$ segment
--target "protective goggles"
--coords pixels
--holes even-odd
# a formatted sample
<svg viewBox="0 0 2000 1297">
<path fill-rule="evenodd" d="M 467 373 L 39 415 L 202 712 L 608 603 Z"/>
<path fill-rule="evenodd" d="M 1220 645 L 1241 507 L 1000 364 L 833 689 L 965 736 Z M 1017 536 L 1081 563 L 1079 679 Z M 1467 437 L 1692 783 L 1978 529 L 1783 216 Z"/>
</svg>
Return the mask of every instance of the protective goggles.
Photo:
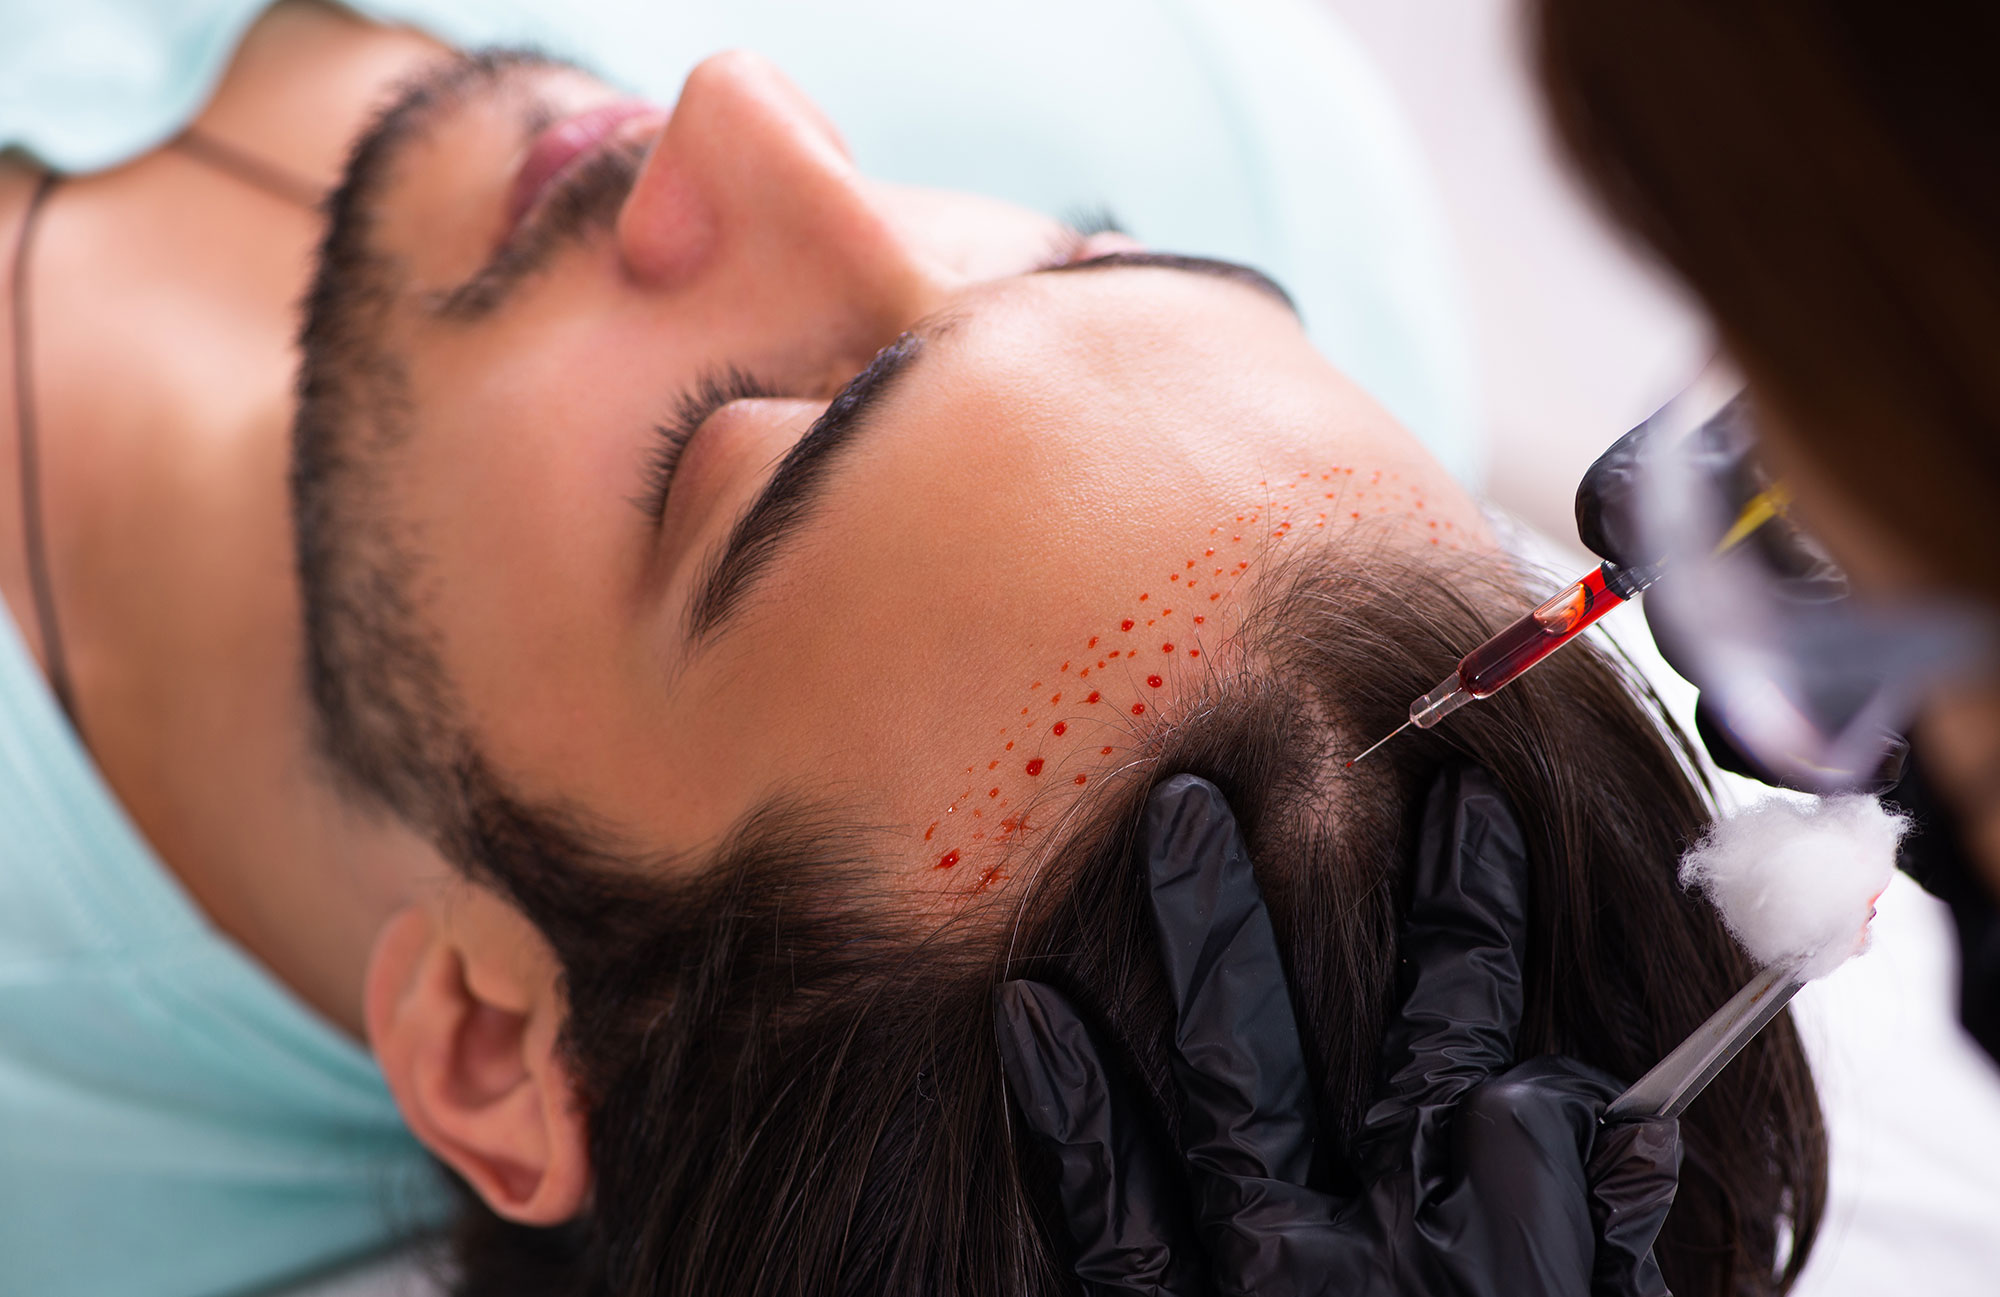
<svg viewBox="0 0 2000 1297">
<path fill-rule="evenodd" d="M 1636 500 L 1642 546 L 1662 564 L 1658 582 L 1647 593 L 1649 619 L 1669 661 L 1701 689 L 1706 716 L 1746 755 L 1788 785 L 1829 793 L 1870 783 L 1925 701 L 1988 662 L 2000 640 L 1993 617 L 1973 604 L 1947 599 L 1856 594 L 1826 551 L 1790 518 L 1787 492 L 1757 462 L 1755 413 L 1739 373 L 1719 359 L 1643 426 Z"/>
</svg>

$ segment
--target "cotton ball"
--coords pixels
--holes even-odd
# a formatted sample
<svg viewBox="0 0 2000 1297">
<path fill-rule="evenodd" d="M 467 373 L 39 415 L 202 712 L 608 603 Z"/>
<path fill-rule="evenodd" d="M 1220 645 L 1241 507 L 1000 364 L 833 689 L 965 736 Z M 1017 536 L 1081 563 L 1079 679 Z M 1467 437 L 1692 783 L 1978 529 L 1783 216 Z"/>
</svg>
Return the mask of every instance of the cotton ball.
<svg viewBox="0 0 2000 1297">
<path fill-rule="evenodd" d="M 1867 947 L 1874 902 L 1891 881 L 1897 844 L 1909 827 L 1905 818 L 1888 810 L 1873 796 L 1855 794 L 1824 798 L 1805 804 L 1774 798 L 1717 821 L 1680 864 L 1681 882 L 1706 894 L 1744 949 L 1762 966 L 1801 962 L 1800 981 L 1821 978 Z"/>
</svg>

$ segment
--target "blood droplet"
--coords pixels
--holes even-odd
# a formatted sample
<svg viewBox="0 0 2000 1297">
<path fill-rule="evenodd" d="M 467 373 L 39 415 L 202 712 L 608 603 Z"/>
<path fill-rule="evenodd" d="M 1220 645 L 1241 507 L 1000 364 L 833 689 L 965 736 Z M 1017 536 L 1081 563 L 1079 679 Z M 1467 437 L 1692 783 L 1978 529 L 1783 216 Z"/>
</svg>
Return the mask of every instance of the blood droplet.
<svg viewBox="0 0 2000 1297">
<path fill-rule="evenodd" d="M 989 762 L 989 771 L 997 768 L 998 762 L 996 759 L 995 761 Z"/>
<path fill-rule="evenodd" d="M 945 853 L 940 859 L 935 867 L 937 869 L 948 869 L 953 867 L 962 859 L 958 850 L 954 849 Z"/>
<path fill-rule="evenodd" d="M 1143 715 L 1146 709 L 1144 703 L 1136 703 L 1132 705 L 1131 711 L 1133 715 Z"/>
<path fill-rule="evenodd" d="M 995 787 L 989 790 L 989 798 L 994 798 L 998 796 L 999 788 Z"/>
<path fill-rule="evenodd" d="M 1092 691 L 1086 698 L 1086 703 L 1094 704 L 1100 701 L 1101 695 L 1098 691 Z"/>
<path fill-rule="evenodd" d="M 1171 654 L 1174 650 L 1174 644 L 1170 643 L 1163 643 L 1162 648 L 1163 653 Z"/>
<path fill-rule="evenodd" d="M 928 827 L 924 836 L 924 841 L 929 842 L 938 826 L 938 822 L 934 821 Z"/>
<path fill-rule="evenodd" d="M 1075 777 L 1074 782 L 1076 786 L 1084 786 L 1087 781 L 1087 776 L 1080 774 Z"/>
<path fill-rule="evenodd" d="M 1142 592 L 1138 597 L 1139 601 L 1143 602 L 1149 600 L 1149 593 Z"/>
<path fill-rule="evenodd" d="M 1109 755 L 1113 753 L 1113 748 L 1109 746 L 1101 748 L 1100 755 Z"/>
<path fill-rule="evenodd" d="M 1197 616 L 1193 618 L 1194 624 L 1200 625 L 1205 623 L 1205 618 L 1201 616 Z"/>
<path fill-rule="evenodd" d="M 1163 683 L 1163 679 L 1158 675 L 1151 675 L 1147 677 L 1147 684 L 1156 689 L 1162 687 Z"/>
<path fill-rule="evenodd" d="M 1025 768 L 1026 772 L 1029 776 L 1038 776 L 1042 771 L 1044 764 L 1044 759 L 1037 757 L 1028 761 Z"/>
<path fill-rule="evenodd" d="M 1196 649 L 1192 649 L 1188 651 L 1188 655 L 1191 658 L 1198 658 L 1200 655 L 1200 650 Z"/>
<path fill-rule="evenodd" d="M 1067 727 L 1065 722 L 1059 721 L 1052 726 L 1052 733 L 1058 736 L 1065 734 Z"/>
<path fill-rule="evenodd" d="M 1121 630 L 1129 632 L 1135 624 L 1134 620 L 1130 619 L 1124 619 L 1121 624 Z"/>
</svg>

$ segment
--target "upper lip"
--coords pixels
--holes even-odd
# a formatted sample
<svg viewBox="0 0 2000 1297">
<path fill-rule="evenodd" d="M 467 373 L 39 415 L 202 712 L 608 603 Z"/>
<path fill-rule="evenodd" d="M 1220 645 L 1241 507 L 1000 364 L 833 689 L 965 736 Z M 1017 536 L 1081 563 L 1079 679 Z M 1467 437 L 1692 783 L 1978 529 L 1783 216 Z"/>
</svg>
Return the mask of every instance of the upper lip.
<svg viewBox="0 0 2000 1297">
<path fill-rule="evenodd" d="M 562 119 L 540 132 L 530 145 L 511 186 L 505 224 L 499 243 L 507 244 L 537 200 L 561 174 L 603 145 L 620 126 L 640 116 L 663 116 L 659 107 L 639 99 L 622 99 L 606 103 Z"/>
</svg>

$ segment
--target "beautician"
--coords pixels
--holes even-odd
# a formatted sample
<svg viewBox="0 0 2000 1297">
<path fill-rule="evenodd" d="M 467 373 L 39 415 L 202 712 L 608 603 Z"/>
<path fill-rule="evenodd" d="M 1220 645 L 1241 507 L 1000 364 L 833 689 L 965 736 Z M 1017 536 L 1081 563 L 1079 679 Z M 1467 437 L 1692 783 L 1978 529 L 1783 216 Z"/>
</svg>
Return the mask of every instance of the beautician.
<svg viewBox="0 0 2000 1297">
<path fill-rule="evenodd" d="M 1541 74 L 1559 133 L 1612 214 L 1680 274 L 1712 315 L 1721 343 L 1747 377 L 1762 473 L 1786 487 L 1793 519 L 1823 545 L 1847 576 L 1846 635 L 1828 618 L 1801 635 L 1780 579 L 1762 613 L 1797 671 L 1822 675 L 1837 661 L 1883 690 L 1903 685 L 1909 701 L 1881 718 L 1911 735 L 1892 798 L 1917 819 L 1901 864 L 1952 909 L 1962 952 L 1961 1021 L 1984 1051 L 2000 1059 L 2000 661 L 1992 631 L 2000 612 L 2000 365 L 2000 159 L 2000 94 L 1989 69 L 2000 44 L 2000 19 L 1986 6 L 1853 0 L 1778 0 L 1753 6 L 1676 0 L 1637 7 L 1540 0 L 1537 32 Z M 1777 735 L 1714 706 L 1703 736 L 1723 766 L 1811 786 L 1813 734 Z M 1716 626 L 1693 625 L 1682 597 L 1648 609 L 1663 645 L 1708 697 L 1731 689 Z M 1867 783 L 1872 772 L 1854 769 L 1846 782 Z"/>
<path fill-rule="evenodd" d="M 1747 390 L 1725 451 L 1705 468 L 1718 491 L 1781 483 L 1786 524 L 1810 557 L 1712 587 L 1664 577 L 1647 610 L 1670 661 L 1703 689 L 1701 736 L 1723 768 L 1816 791 L 1871 787 L 1914 816 L 1900 864 L 1951 908 L 1962 952 L 1961 1019 L 1974 1040 L 2000 1061 L 2000 551 L 2000 102 L 1991 67 L 2000 49 L 2000 18 L 1989 7 L 1922 0 L 1659 0 L 1646 6 L 1542 0 L 1532 8 L 1533 47 L 1558 134 L 1610 213 L 1678 273 L 1705 306 Z M 1385 1040 L 1385 1093 L 1358 1142 L 1360 1193 L 1326 1198 L 1274 1168 L 1270 1131 L 1311 1128 L 1305 1081 L 1276 958 L 1236 836 L 1218 831 L 1208 852 L 1153 871 L 1158 927 L 1182 1007 L 1179 1072 L 1198 1227 L 1174 1226 L 1158 1153 L 1120 1124 L 1116 1094 L 1082 1024 L 1047 988 L 1016 984 L 998 1014 L 1026 1124 L 1058 1147 L 1081 1273 L 1101 1291 L 1160 1293 L 1664 1293 L 1648 1250 L 1671 1201 L 1679 1148 L 1670 1122 L 1593 1129 L 1587 1078 L 1570 1063 L 1486 1056 L 1487 1076 L 1426 1072 L 1421 1024 L 1461 1010 L 1478 1038 L 1477 1005 L 1505 1004 L 1516 953 L 1446 947 L 1431 922 L 1479 926 L 1479 896 L 1504 896 L 1520 875 L 1506 863 L 1505 806 L 1469 809 L 1463 790 L 1428 807 L 1404 939 L 1404 1015 Z M 1629 562 L 1670 491 L 1645 455 L 1613 456 L 1631 491 L 1606 494 L 1596 472 L 1578 499 L 1583 538 L 1607 558 Z M 1821 685 L 1818 698 L 1794 710 L 1752 706 L 1779 682 Z M 1197 913 L 1175 904 L 1163 877 L 1201 877 L 1210 891 Z M 1412 1114 L 1394 1100 L 1413 1074 L 1449 1078 Z M 1182 982 L 1174 950 L 1226 952 Z M 1746 678 L 1749 660 L 1773 662 L 1770 679 Z M 1503 1174 L 1497 1141 L 1516 1140 Z"/>
</svg>

